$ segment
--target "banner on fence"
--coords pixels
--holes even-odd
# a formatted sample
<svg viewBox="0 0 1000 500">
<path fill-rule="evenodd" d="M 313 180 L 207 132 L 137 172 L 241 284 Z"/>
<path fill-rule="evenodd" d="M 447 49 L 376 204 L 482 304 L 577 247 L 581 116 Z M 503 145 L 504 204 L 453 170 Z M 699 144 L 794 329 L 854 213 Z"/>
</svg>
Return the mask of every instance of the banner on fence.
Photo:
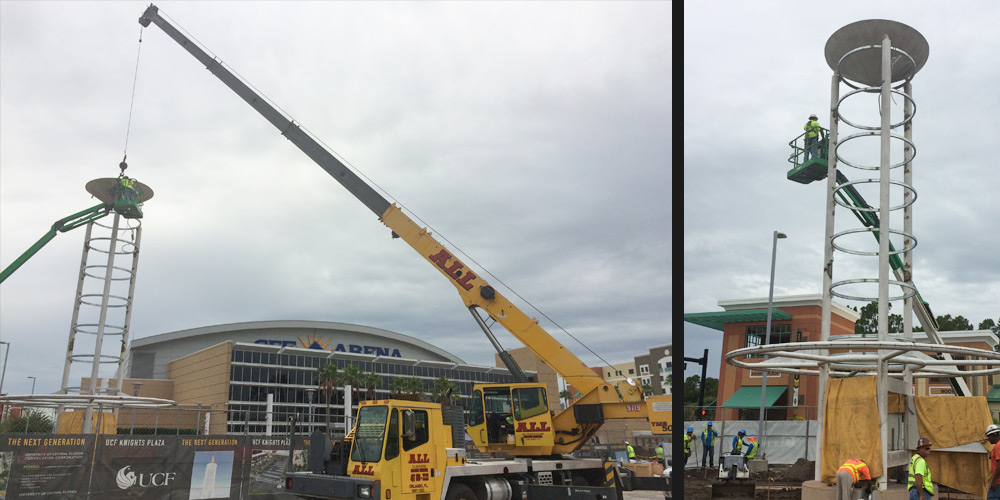
<svg viewBox="0 0 1000 500">
<path fill-rule="evenodd" d="M 281 492 L 285 471 L 305 469 L 308 440 L 297 438 L 293 453 L 289 458 L 290 439 L 246 436 L 158 436 L 35 434 L 5 434 L 0 441 L 0 498 L 25 498 L 49 496 L 75 497 L 89 495 L 106 500 L 137 498 L 252 498 Z"/>
</svg>

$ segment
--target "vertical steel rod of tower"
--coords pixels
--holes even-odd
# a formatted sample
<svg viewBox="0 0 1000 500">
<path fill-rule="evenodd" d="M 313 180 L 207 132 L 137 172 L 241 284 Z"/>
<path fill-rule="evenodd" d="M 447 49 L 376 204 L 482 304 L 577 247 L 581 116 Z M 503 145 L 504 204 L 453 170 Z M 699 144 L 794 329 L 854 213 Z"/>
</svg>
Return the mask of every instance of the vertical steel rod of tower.
<svg viewBox="0 0 1000 500">
<path fill-rule="evenodd" d="M 880 202 L 879 206 L 880 226 L 878 269 L 879 317 L 878 333 L 880 342 L 888 342 L 888 300 L 890 267 L 889 262 L 890 224 L 890 164 L 891 84 L 892 80 L 891 57 L 891 41 L 887 34 L 883 37 L 881 50 L 882 58 L 881 73 L 882 77 L 881 94 L 880 179 Z M 882 416 L 879 427 L 882 459 L 882 474 L 878 481 L 880 489 L 885 490 L 888 484 L 888 444 L 887 394 L 888 362 L 882 361 L 878 363 L 877 380 L 877 398 L 878 414 Z M 879 349 L 879 358 L 886 352 Z"/>
<path fill-rule="evenodd" d="M 786 238 L 786 234 L 774 230 L 772 241 L 772 260 L 771 265 L 767 314 L 766 321 L 764 345 L 770 345 L 771 331 L 771 323 L 773 307 L 773 296 L 777 240 Z M 764 427 L 766 420 L 766 406 L 767 370 L 765 369 L 762 374 L 761 397 L 758 432 L 758 444 L 762 453 L 766 434 Z M 763 363 L 770 357 L 765 353 Z"/>
<path fill-rule="evenodd" d="M 838 110 L 840 83 L 840 76 L 835 70 L 831 78 L 831 94 L 828 156 L 827 197 L 825 217 L 824 262 L 822 277 L 821 342 L 829 341 L 831 329 L 832 296 L 831 292 L 834 257 L 833 256 L 833 237 L 835 225 L 835 208 L 834 193 L 837 188 L 837 156 L 839 125 Z M 827 364 L 821 364 L 819 368 L 818 385 L 819 391 L 817 425 L 817 446 L 822 447 L 825 412 L 825 397 L 829 368 Z M 822 453 L 816 453 L 814 480 L 821 481 Z M 823 349 L 819 354 L 824 356 L 829 355 L 829 349 Z"/>
</svg>

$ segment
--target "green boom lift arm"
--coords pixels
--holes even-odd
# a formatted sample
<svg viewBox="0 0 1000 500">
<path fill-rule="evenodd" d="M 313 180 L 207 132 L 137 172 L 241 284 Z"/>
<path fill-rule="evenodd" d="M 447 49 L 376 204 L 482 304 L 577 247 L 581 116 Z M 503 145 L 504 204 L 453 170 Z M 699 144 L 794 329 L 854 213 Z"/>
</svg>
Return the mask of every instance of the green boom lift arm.
<svg viewBox="0 0 1000 500">
<path fill-rule="evenodd" d="M 51 227 L 48 232 L 44 235 L 33 245 L 0 273 L 0 283 L 1 283 L 56 236 L 57 232 L 66 232 L 88 223 L 104 217 L 109 214 L 111 207 L 102 203 L 76 213 L 56 221 Z"/>
</svg>

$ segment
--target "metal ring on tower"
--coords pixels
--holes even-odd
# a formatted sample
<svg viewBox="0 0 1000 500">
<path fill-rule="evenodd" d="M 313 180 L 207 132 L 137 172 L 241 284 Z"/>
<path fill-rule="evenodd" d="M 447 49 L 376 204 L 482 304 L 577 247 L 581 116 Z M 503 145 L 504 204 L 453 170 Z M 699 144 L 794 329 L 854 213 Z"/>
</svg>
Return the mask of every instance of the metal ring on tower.
<svg viewBox="0 0 1000 500">
<path fill-rule="evenodd" d="M 879 296 L 856 296 L 836 292 L 835 289 L 840 286 L 861 283 L 870 283 L 879 284 L 878 278 L 860 278 L 838 281 L 831 284 L 830 289 L 831 295 L 845 299 L 866 302 L 879 301 Z M 909 283 L 895 280 L 887 280 L 888 284 L 898 286 L 902 289 L 906 289 L 910 291 L 897 296 L 891 296 L 886 299 L 891 302 L 902 300 L 916 296 L 917 292 L 915 287 Z"/>
<path fill-rule="evenodd" d="M 890 206 L 889 210 L 892 211 L 902 209 L 909 206 L 915 202 L 917 195 L 916 190 L 911 186 L 901 182 L 889 180 L 890 184 L 894 184 L 899 186 L 908 191 L 912 195 L 912 199 L 906 201 L 904 195 L 904 203 L 900 205 Z M 846 182 L 837 186 L 834 190 L 835 195 L 849 186 L 860 184 L 875 184 L 880 181 L 877 179 L 858 179 L 860 180 Z M 870 212 L 875 213 L 881 209 L 874 207 L 870 208 L 847 204 L 838 200 L 835 196 L 834 202 L 842 207 L 863 212 Z"/>
<path fill-rule="evenodd" d="M 849 92 L 839 99 L 836 110 L 838 119 L 855 128 L 866 130 L 881 130 L 881 126 L 868 126 L 855 124 L 843 116 L 840 111 L 841 104 L 848 98 L 859 93 L 874 93 L 880 90 L 878 87 L 865 87 Z M 888 128 L 893 129 L 911 122 L 916 112 L 916 103 L 908 94 L 894 89 L 891 93 L 899 95 L 911 104 L 912 108 L 910 115 L 901 121 L 894 124 L 890 124 Z"/>
<path fill-rule="evenodd" d="M 878 228 L 873 228 L 865 227 L 845 230 L 835 234 L 831 239 L 831 243 L 836 250 L 855 255 L 870 256 L 876 256 L 880 254 L 876 251 L 870 252 L 850 249 L 836 244 L 835 240 L 840 237 L 848 234 L 852 234 L 870 232 L 877 232 Z M 896 234 L 912 240 L 912 244 L 901 249 L 893 250 L 889 250 L 889 255 L 895 255 L 907 252 L 915 248 L 917 244 L 917 240 L 912 234 L 889 228 L 889 234 Z"/>
<path fill-rule="evenodd" d="M 835 154 L 838 162 L 857 169 L 875 171 L 880 170 L 881 166 L 875 166 L 857 165 L 846 160 L 840 155 L 840 147 L 847 142 L 860 137 L 873 136 L 881 136 L 880 132 L 862 132 L 850 135 L 839 141 L 835 149 Z M 889 134 L 890 139 L 898 139 L 902 141 L 911 148 L 912 152 L 907 159 L 904 155 L 904 160 L 898 163 L 892 164 L 887 168 L 894 169 L 903 166 L 913 161 L 916 154 L 916 148 L 913 142 L 902 136 Z"/>
<path fill-rule="evenodd" d="M 882 51 L 882 45 L 875 44 L 859 47 L 845 53 L 838 62 L 836 72 L 838 79 L 850 87 L 856 89 L 863 88 L 856 86 L 844 77 L 840 67 L 848 57 L 861 51 L 877 49 Z M 917 67 L 916 61 L 907 52 L 895 47 L 890 47 L 890 52 L 898 52 L 899 54 L 908 58 L 913 67 Z M 915 72 L 908 74 L 900 84 L 891 88 L 899 89 L 911 81 Z"/>
</svg>

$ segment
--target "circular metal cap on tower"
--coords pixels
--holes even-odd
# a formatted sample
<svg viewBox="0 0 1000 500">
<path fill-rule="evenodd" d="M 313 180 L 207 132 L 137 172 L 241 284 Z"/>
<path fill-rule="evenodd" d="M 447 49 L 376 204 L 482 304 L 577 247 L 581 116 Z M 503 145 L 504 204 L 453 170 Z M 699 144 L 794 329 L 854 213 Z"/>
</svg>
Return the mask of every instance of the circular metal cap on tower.
<svg viewBox="0 0 1000 500">
<path fill-rule="evenodd" d="M 120 181 L 116 178 L 100 178 L 89 181 L 85 186 L 87 191 L 95 197 L 106 204 L 115 202 L 115 198 L 113 192 L 114 187 Z M 153 190 L 148 186 L 138 181 L 134 181 L 138 195 L 138 202 L 143 203 L 153 197 Z"/>
<path fill-rule="evenodd" d="M 874 87 L 881 85 L 881 50 L 864 50 L 855 52 L 841 62 L 841 58 L 853 50 L 868 46 L 880 46 L 885 36 L 889 37 L 892 47 L 908 54 L 909 58 L 896 53 L 892 54 L 892 83 L 910 78 L 923 67 L 929 54 L 929 46 L 925 38 L 916 30 L 904 24 L 895 21 L 879 19 L 870 19 L 856 22 L 845 26 L 836 31 L 828 40 L 824 52 L 829 67 L 835 72 L 839 70 L 843 78 Z"/>
</svg>

